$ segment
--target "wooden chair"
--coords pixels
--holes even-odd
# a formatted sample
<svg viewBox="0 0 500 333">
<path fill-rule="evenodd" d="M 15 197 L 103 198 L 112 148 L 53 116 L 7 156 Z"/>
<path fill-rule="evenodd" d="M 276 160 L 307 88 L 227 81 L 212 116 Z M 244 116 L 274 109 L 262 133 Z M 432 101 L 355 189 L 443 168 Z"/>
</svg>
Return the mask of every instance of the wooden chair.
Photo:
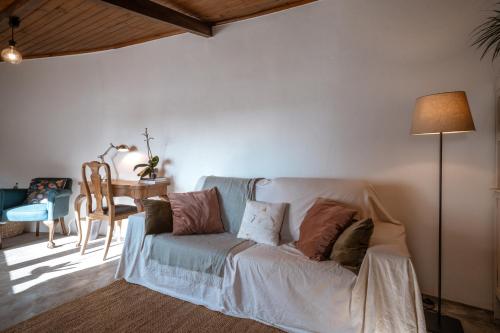
<svg viewBox="0 0 500 333">
<path fill-rule="evenodd" d="M 137 207 L 128 205 L 115 205 L 112 191 L 110 167 L 107 163 L 103 163 L 96 161 L 82 163 L 82 177 L 86 198 L 87 228 L 83 244 L 80 253 L 84 255 L 89 238 L 92 221 L 108 221 L 108 225 L 103 260 L 106 260 L 107 255 L 112 238 L 115 222 L 121 225 L 121 221 L 131 215 L 137 213 Z M 105 177 L 105 181 L 101 176 L 100 171 L 102 167 L 104 169 Z M 90 183 L 87 178 L 87 168 L 90 168 Z M 95 204 L 95 210 L 93 206 L 92 194 L 94 194 Z M 91 194 L 90 186 L 93 190 Z M 106 205 L 103 204 L 106 200 Z"/>
</svg>

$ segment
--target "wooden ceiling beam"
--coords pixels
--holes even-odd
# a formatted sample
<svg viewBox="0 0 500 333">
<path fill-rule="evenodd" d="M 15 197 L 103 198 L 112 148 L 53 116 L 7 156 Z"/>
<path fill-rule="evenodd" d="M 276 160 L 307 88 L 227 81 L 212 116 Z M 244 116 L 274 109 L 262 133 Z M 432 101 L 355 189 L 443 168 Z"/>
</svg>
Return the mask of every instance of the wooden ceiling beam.
<svg viewBox="0 0 500 333">
<path fill-rule="evenodd" d="M 151 1 L 147 0 L 100 0 L 102 1 L 128 10 L 148 17 L 163 21 L 195 34 L 206 37 L 209 37 L 213 35 L 212 28 L 213 24 L 208 22 L 204 22 Z"/>
</svg>

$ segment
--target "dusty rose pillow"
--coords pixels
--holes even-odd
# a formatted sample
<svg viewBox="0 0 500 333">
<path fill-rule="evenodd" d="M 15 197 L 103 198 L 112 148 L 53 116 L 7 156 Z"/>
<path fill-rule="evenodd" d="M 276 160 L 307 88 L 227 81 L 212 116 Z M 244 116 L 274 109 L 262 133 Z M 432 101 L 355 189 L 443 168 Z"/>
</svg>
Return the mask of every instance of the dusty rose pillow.
<svg viewBox="0 0 500 333">
<path fill-rule="evenodd" d="M 171 193 L 168 195 L 173 214 L 173 234 L 178 235 L 201 234 L 220 233 L 224 232 L 223 226 L 220 213 L 217 193 L 216 188 L 203 191 L 182 193 Z"/>
<path fill-rule="evenodd" d="M 307 212 L 300 228 L 300 234 L 299 239 L 296 244 L 298 249 L 311 259 L 319 261 L 326 260 L 329 255 L 336 240 L 344 230 L 352 224 L 354 215 L 356 214 L 356 210 L 348 208 L 337 202 L 329 199 L 319 198 Z"/>
</svg>

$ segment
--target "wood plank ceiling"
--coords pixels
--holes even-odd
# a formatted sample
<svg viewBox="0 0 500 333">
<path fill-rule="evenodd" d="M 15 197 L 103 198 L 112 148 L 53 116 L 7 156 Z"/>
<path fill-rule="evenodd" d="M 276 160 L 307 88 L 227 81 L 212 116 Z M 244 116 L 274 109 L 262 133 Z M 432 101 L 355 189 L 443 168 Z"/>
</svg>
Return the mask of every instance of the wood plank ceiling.
<svg viewBox="0 0 500 333">
<path fill-rule="evenodd" d="M 226 23 L 266 14 L 311 2 L 315 0 L 154 0 L 154 2 L 137 0 L 133 1 L 67 0 L 0 0 L 0 49 L 7 47 L 11 32 L 8 26 L 8 17 L 12 15 L 20 17 L 21 25 L 15 32 L 16 45 L 25 58 L 38 58 L 91 52 L 117 48 L 178 34 L 192 30 L 168 23 L 158 18 L 157 11 L 153 11 L 155 15 L 146 15 L 130 10 L 130 4 L 134 8 L 149 4 L 153 6 L 147 9 L 158 9 L 157 4 L 166 7 L 168 12 L 177 11 L 182 18 L 189 20 L 193 18 L 204 27 Z"/>
</svg>

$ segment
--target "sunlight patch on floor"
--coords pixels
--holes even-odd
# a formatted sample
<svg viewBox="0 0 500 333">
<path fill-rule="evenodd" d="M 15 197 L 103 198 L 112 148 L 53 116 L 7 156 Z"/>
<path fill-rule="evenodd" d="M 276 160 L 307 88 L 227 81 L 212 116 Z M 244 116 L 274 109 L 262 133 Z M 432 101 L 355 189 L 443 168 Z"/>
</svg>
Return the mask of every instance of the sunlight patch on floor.
<svg viewBox="0 0 500 333">
<path fill-rule="evenodd" d="M 101 265 L 103 264 L 102 258 L 104 251 L 104 238 L 89 243 L 85 255 L 81 256 L 79 253 L 79 249 L 75 247 L 77 240 L 77 236 L 63 237 L 56 240 L 56 248 L 52 249 L 48 249 L 45 245 L 46 242 L 41 242 L 11 249 L 6 249 L 4 253 L 6 264 L 5 268 L 9 273 L 11 292 L 17 294 L 25 291 L 49 280 Z M 114 241 L 111 245 L 108 254 L 107 262 L 117 261 L 121 253 L 122 243 Z"/>
</svg>

